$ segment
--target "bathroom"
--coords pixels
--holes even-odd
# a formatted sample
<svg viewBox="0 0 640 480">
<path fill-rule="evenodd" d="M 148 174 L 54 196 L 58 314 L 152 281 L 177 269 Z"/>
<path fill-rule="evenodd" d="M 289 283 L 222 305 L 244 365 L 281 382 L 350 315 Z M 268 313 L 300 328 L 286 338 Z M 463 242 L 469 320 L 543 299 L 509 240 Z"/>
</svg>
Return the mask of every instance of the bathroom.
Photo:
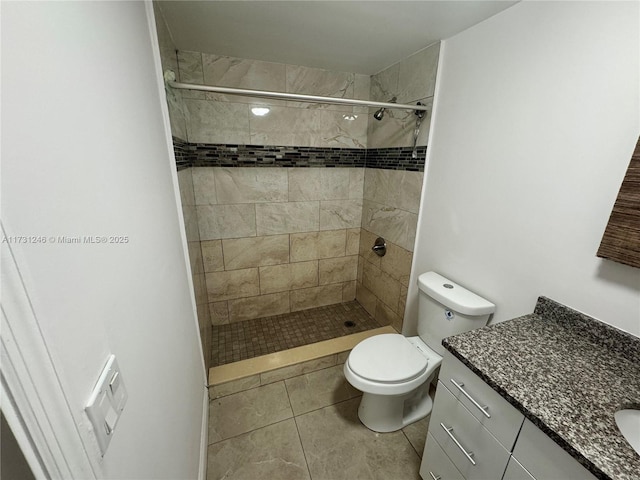
<svg viewBox="0 0 640 480">
<path fill-rule="evenodd" d="M 631 3 L 563 2 L 553 3 L 519 2 L 474 26 L 444 39 L 438 44 L 433 85 L 425 81 L 419 94 L 398 98 L 398 103 L 433 102 L 421 127 L 420 154 L 425 161 L 421 171 L 365 168 L 302 169 L 309 176 L 320 170 L 350 171 L 349 181 L 362 187 L 361 196 L 301 200 L 318 203 L 319 222 L 312 232 L 343 232 L 345 246 L 341 276 L 325 294 L 339 302 L 357 300 L 381 325 L 415 336 L 418 316 L 418 274 L 434 270 L 496 304 L 492 325 L 532 312 L 541 294 L 638 337 L 639 270 L 595 256 L 638 134 L 637 47 L 637 27 L 623 20 L 637 17 L 637 5 Z M 225 268 L 198 266 L 197 248 L 208 244 L 210 265 L 215 264 L 215 250 L 229 238 L 190 238 L 195 220 L 188 212 L 211 209 L 220 203 L 185 204 L 185 188 L 175 189 L 187 169 L 175 173 L 172 138 L 177 131 L 166 126 L 148 151 L 139 150 L 139 140 L 152 134 L 144 126 L 155 125 L 178 103 L 164 107 L 165 89 L 158 64 L 164 44 L 148 46 L 146 26 L 158 12 L 138 4 L 79 6 L 3 6 L 3 115 L 17 119 L 14 125 L 3 125 L 3 226 L 9 234 L 87 235 L 95 232 L 129 236 L 136 241 L 126 246 L 92 250 L 60 245 L 15 246 L 18 266 L 29 265 L 24 280 L 35 310 L 57 321 L 40 323 L 60 381 L 60 393 L 70 407 L 68 424 L 83 425 L 83 402 L 108 351 L 117 354 L 130 398 L 109 450 L 101 461 L 86 460 L 95 477 L 169 478 L 203 476 L 207 444 L 204 433 L 209 402 L 205 378 L 208 331 L 217 321 L 225 326 L 223 303 L 229 316 L 243 298 L 210 297 L 205 280 L 226 273 Z M 353 135 L 335 136 L 337 144 L 314 145 L 299 136 L 280 146 L 363 149 L 406 148 L 410 158 L 414 113 L 388 109 L 380 122 L 370 120 L 375 108 L 362 112 L 354 108 Z M 415 234 L 405 230 L 404 238 L 366 224 L 365 207 L 338 227 L 322 228 L 322 204 L 370 205 L 393 209 L 413 222 Z M 376 236 L 386 237 L 390 255 L 396 246 L 410 272 L 392 275 L 381 268 L 368 278 L 352 266 L 369 253 Z M 367 176 L 388 172 L 411 194 L 411 205 L 398 198 L 377 199 L 367 192 Z M 54 19 L 81 36 L 88 21 L 94 32 L 87 45 L 50 42 Z M 350 113 L 336 107 L 285 105 L 281 101 L 264 119 L 285 109 L 302 111 L 300 121 Z M 381 288 L 373 300 L 359 285 L 376 294 L 373 280 L 383 273 L 394 279 L 394 301 L 383 301 L 390 289 Z M 402 454 L 415 461 L 420 457 L 406 432 L 393 435 Z M 398 65 L 398 80 L 414 53 L 430 56 L 431 41 L 385 66 Z M 268 385 L 292 396 L 305 375 L 297 375 Z M 354 79 L 347 97 L 362 98 L 367 76 L 344 68 Z M 161 434 L 156 418 L 168 418 L 171 435 L 189 439 L 188 446 Z M 92 457 L 91 430 L 83 426 L 75 434 Z M 176 102 L 205 103 L 201 92 L 182 91 Z M 254 141 L 195 137 L 195 142 L 240 145 Z M 394 124 L 409 124 L 404 139 L 384 138 Z M 195 66 L 185 53 L 173 68 L 194 66 L 188 83 L 198 83 Z M 296 168 L 287 169 L 287 193 L 316 194 L 310 189 L 291 190 Z M 354 393 L 341 383 L 342 404 L 354 404 Z M 333 363 L 314 373 L 337 370 L 342 352 L 336 351 Z M 56 122 L 39 110 L 38 105 L 54 106 Z M 278 300 L 268 305 L 282 306 L 283 291 L 264 291 Z M 277 424 L 304 417 L 280 412 Z M 125 458 L 134 444 L 140 453 L 136 463 Z M 379 452 L 382 458 L 398 454 L 390 444 Z M 54 161 L 30 164 L 44 152 Z M 277 63 L 302 67 L 304 62 L 280 59 Z M 274 236 L 308 233 L 265 230 Z M 54 272 L 65 270 L 69 280 L 61 283 Z M 219 184 L 205 172 L 197 181 Z M 101 158 L 101 162 L 86 162 L 87 151 Z M 100 97 L 107 91 L 118 92 L 118 100 Z M 192 323 L 175 326 L 176 318 L 192 318 Z M 104 142 L 104 127 L 118 142 Z M 223 314 L 204 323 L 206 311 Z M 197 260 L 182 252 L 187 241 Z M 78 298 L 61 306 L 60 296 Z M 373 101 L 389 101 L 385 90 Z M 141 105 L 134 115 L 126 105 Z M 250 135 L 275 135 L 253 129 Z M 38 132 L 38 143 L 26 132 Z M 49 73 L 45 82 L 37 69 Z"/>
</svg>

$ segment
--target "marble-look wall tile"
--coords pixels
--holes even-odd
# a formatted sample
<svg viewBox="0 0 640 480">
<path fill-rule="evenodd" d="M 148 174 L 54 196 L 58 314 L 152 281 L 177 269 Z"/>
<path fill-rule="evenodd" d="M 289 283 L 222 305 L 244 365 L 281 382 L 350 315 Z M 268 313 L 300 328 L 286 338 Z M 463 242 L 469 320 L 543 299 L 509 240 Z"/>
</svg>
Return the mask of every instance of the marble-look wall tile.
<svg viewBox="0 0 640 480">
<path fill-rule="evenodd" d="M 199 228 L 199 222 L 197 214 L 197 207 L 188 205 L 182 207 L 183 216 L 185 225 L 185 230 L 186 238 L 190 241 L 197 241 L 200 235 Z"/>
<path fill-rule="evenodd" d="M 350 198 L 350 168 L 288 168 L 289 188 L 289 201 L 327 200 L 342 199 Z"/>
<path fill-rule="evenodd" d="M 404 318 L 404 313 L 406 308 L 406 304 L 408 291 L 408 287 L 403 285 L 401 288 L 399 301 L 398 304 L 397 311 L 400 316 Z"/>
<path fill-rule="evenodd" d="M 196 274 L 192 275 L 192 279 L 194 287 L 194 293 L 196 305 L 205 304 L 207 303 L 207 289 L 206 285 L 205 274 L 204 273 L 200 274 Z"/>
<path fill-rule="evenodd" d="M 215 174 L 216 195 L 219 204 L 261 203 L 268 202 L 286 202 L 288 198 L 288 182 L 287 169 L 277 168 L 254 167 L 232 168 L 214 168 Z"/>
<path fill-rule="evenodd" d="M 355 300 L 356 296 L 356 289 L 357 281 L 353 280 L 354 281 L 344 282 L 343 285 L 343 289 L 342 302 L 349 302 Z"/>
<path fill-rule="evenodd" d="M 317 231 L 319 228 L 319 202 L 290 202 L 286 203 L 267 203 L 255 205 L 257 231 L 258 235 L 271 235 L 312 231 Z"/>
<path fill-rule="evenodd" d="M 209 167 L 195 167 L 189 169 L 192 173 L 195 204 L 198 205 L 210 205 L 217 204 L 214 171 L 216 169 Z"/>
<path fill-rule="evenodd" d="M 259 295 L 259 277 L 257 267 L 248 269 L 206 273 L 206 280 L 209 302 L 215 302 Z"/>
<path fill-rule="evenodd" d="M 204 268 L 204 272 L 215 272 L 224 270 L 224 266 L 222 246 L 221 240 L 210 240 L 206 241 L 202 241 L 201 246 Z"/>
<path fill-rule="evenodd" d="M 365 169 L 364 191 L 363 195 L 364 199 L 414 213 L 418 214 L 423 180 L 423 172 L 416 172 L 400 170 Z"/>
<path fill-rule="evenodd" d="M 352 229 L 346 229 L 346 250 L 345 255 L 358 255 L 360 248 L 360 234 L 361 228 L 354 228 Z"/>
<path fill-rule="evenodd" d="M 353 98 L 354 90 L 355 74 L 346 72 L 331 71 L 327 70 L 296 65 L 286 65 L 286 91 L 289 93 L 324 96 L 343 98 Z M 290 102 L 290 105 L 302 108 L 307 108 L 314 109 L 325 108 L 329 105 L 313 103 L 300 103 Z"/>
<path fill-rule="evenodd" d="M 361 199 L 363 195 L 364 177 L 365 169 L 361 168 L 349 168 L 349 199 Z"/>
<path fill-rule="evenodd" d="M 241 103 L 217 102 L 195 99 L 185 99 L 185 106 L 188 112 L 187 131 L 189 141 L 195 143 L 231 143 L 246 144 L 250 143 L 248 106 Z"/>
<path fill-rule="evenodd" d="M 440 43 L 438 42 L 402 60 L 399 64 L 399 88 L 398 101 L 402 103 L 410 103 L 422 98 L 434 96 L 435 84 L 439 55 Z"/>
<path fill-rule="evenodd" d="M 369 119 L 367 137 L 367 144 L 368 148 L 383 148 L 413 146 L 413 134 L 415 126 L 415 119 L 412 123 L 408 122 L 408 117 L 404 115 L 404 111 L 396 110 L 387 110 L 384 117 L 380 122 L 371 117 Z"/>
<path fill-rule="evenodd" d="M 200 52 L 186 51 L 179 50 L 177 56 L 178 66 L 179 70 L 176 74 L 179 81 L 185 83 L 200 84 L 204 84 L 204 79 L 202 65 L 202 56 Z"/>
<path fill-rule="evenodd" d="M 364 260 L 373 264 L 380 268 L 381 262 L 381 258 L 373 252 L 372 248 L 375 244 L 375 241 L 379 235 L 373 233 L 363 228 L 360 232 L 360 237 L 359 254 Z M 361 279 L 361 276 L 358 277 Z"/>
<path fill-rule="evenodd" d="M 290 312 L 290 305 L 289 292 L 283 292 L 238 299 L 229 301 L 229 313 L 231 322 L 239 322 L 261 317 L 284 314 Z"/>
<path fill-rule="evenodd" d="M 330 285 L 322 286 L 290 291 L 291 304 L 291 312 L 340 303 L 342 300 L 342 284 L 334 284 Z"/>
<path fill-rule="evenodd" d="M 377 297 L 360 282 L 357 282 L 356 289 L 356 299 L 371 316 L 375 318 L 375 314 L 377 302 Z"/>
<path fill-rule="evenodd" d="M 193 187 L 192 168 L 188 168 L 177 172 L 179 189 L 180 190 L 181 204 L 182 206 L 189 205 L 191 206 L 195 205 L 194 186 Z"/>
<path fill-rule="evenodd" d="M 366 148 L 367 118 L 361 115 L 351 121 L 345 119 L 342 112 L 326 110 L 314 110 L 295 108 L 273 107 L 267 116 L 250 118 L 250 143 L 266 145 L 287 145 L 327 147 Z"/>
<path fill-rule="evenodd" d="M 199 240 L 192 240 L 187 239 L 187 245 L 189 256 L 191 271 L 193 275 L 198 274 L 204 273 L 204 269 L 203 262 L 202 252 Z"/>
<path fill-rule="evenodd" d="M 179 138 L 183 140 L 188 140 L 187 121 L 187 115 L 186 108 L 184 104 L 184 92 L 179 90 L 173 89 L 167 87 L 165 90 L 169 114 L 171 130 L 172 136 Z"/>
<path fill-rule="evenodd" d="M 209 308 L 211 321 L 212 325 L 221 325 L 229 323 L 229 316 L 228 301 L 222 301 L 218 302 L 209 303 Z"/>
<path fill-rule="evenodd" d="M 345 255 L 346 237 L 347 230 L 342 229 L 340 230 L 331 230 L 292 234 L 290 236 L 290 256 L 291 262 L 296 262 L 341 256 Z"/>
<path fill-rule="evenodd" d="M 376 304 L 376 309 L 374 317 L 381 325 L 389 325 L 393 327 L 396 331 L 401 332 L 402 328 L 402 317 L 399 315 L 392 309 L 379 300 L 378 300 Z"/>
<path fill-rule="evenodd" d="M 359 74 L 354 74 L 354 87 L 353 98 L 361 100 L 369 100 L 371 85 L 371 78 L 369 75 Z M 365 108 L 364 113 L 368 112 Z"/>
<path fill-rule="evenodd" d="M 383 271 L 403 285 L 408 286 L 413 253 L 403 248 L 398 246 L 391 242 L 387 241 L 387 251 L 385 256 L 381 257 L 381 262 L 380 266 Z"/>
<path fill-rule="evenodd" d="M 224 263 L 225 269 L 230 270 L 271 265 L 285 264 L 289 262 L 289 235 L 274 235 L 270 236 L 251 237 L 234 239 L 226 239 L 222 241 L 224 253 Z"/>
<path fill-rule="evenodd" d="M 331 230 L 347 228 L 355 228 L 361 225 L 362 215 L 362 201 L 358 199 L 346 200 L 320 201 L 320 230 Z"/>
<path fill-rule="evenodd" d="M 286 85 L 286 64 L 217 55 L 202 53 L 204 84 L 219 86 L 259 90 L 285 91 Z"/>
<path fill-rule="evenodd" d="M 377 267 L 369 262 L 365 262 L 364 266 L 363 279 L 362 284 L 382 302 L 389 306 L 397 307 L 400 296 L 401 284 Z"/>
<path fill-rule="evenodd" d="M 212 327 L 209 315 L 208 304 L 204 303 L 196 306 L 196 310 L 199 326 L 199 330 L 204 359 L 205 367 L 207 370 L 211 365 L 212 339 Z"/>
<path fill-rule="evenodd" d="M 282 265 L 259 267 L 260 283 L 260 294 L 267 294 L 299 289 L 306 288 L 318 285 L 318 265 L 317 261 L 307 261 L 309 262 L 290 263 Z"/>
<path fill-rule="evenodd" d="M 412 213 L 366 200 L 363 202 L 362 223 L 362 227 L 412 252 L 414 248 L 417 220 L 417 214 Z"/>
<path fill-rule="evenodd" d="M 243 204 L 239 205 L 205 205 L 197 206 L 198 220 L 200 235 L 202 240 L 210 240 L 256 236 L 256 207 L 252 204 Z"/>
<path fill-rule="evenodd" d="M 335 283 L 341 283 L 356 280 L 357 276 L 358 256 L 353 254 L 352 256 L 348 256 L 333 258 L 319 260 L 318 271 L 319 269 L 319 285 L 325 285 Z"/>
<path fill-rule="evenodd" d="M 399 64 L 395 64 L 390 67 L 372 76 L 371 80 L 370 99 L 376 101 L 389 102 L 394 96 L 398 96 L 399 92 Z M 384 113 L 387 114 L 390 110 Z"/>
</svg>

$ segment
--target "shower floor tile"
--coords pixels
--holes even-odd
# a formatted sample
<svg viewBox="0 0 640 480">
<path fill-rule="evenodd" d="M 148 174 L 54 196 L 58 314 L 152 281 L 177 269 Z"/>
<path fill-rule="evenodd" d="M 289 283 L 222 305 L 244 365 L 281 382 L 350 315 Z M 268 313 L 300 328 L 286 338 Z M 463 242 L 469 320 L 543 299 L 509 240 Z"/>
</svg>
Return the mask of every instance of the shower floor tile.
<svg viewBox="0 0 640 480">
<path fill-rule="evenodd" d="M 344 303 L 241 322 L 212 327 L 212 366 L 217 366 L 284 350 L 377 328 L 381 326 L 369 315 L 359 303 L 354 301 Z M 350 327 L 345 326 L 346 321 L 355 323 Z"/>
</svg>

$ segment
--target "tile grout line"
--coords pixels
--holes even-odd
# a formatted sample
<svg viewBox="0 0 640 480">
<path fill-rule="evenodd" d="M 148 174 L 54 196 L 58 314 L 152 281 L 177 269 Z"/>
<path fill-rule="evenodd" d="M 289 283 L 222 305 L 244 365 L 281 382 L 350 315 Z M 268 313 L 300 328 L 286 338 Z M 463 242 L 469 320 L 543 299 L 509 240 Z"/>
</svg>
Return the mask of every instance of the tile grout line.
<svg viewBox="0 0 640 480">
<path fill-rule="evenodd" d="M 310 470 L 309 463 L 300 432 L 295 413 L 293 410 L 293 407 L 291 403 L 291 399 L 286 382 L 285 380 L 282 380 L 284 384 L 287 395 L 288 400 L 292 410 L 294 423 L 298 437 L 302 451 L 305 462 L 305 465 L 310 479 L 312 479 L 311 471 Z"/>
</svg>

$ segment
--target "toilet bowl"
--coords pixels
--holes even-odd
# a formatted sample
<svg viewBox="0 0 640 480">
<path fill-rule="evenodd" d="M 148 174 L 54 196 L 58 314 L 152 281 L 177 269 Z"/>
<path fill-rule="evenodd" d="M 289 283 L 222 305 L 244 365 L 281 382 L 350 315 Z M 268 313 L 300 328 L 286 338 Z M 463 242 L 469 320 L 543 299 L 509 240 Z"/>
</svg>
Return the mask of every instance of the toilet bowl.
<svg viewBox="0 0 640 480">
<path fill-rule="evenodd" d="M 418 337 L 405 337 L 399 334 L 384 334 L 371 337 L 361 342 L 353 349 L 344 365 L 344 374 L 349 383 L 364 393 L 358 411 L 358 415 L 362 423 L 370 429 L 377 432 L 390 432 L 395 431 L 428 415 L 432 407 L 432 400 L 429 394 L 429 387 L 436 371 L 440 365 L 442 357 L 432 350 Z"/>
<path fill-rule="evenodd" d="M 344 365 L 344 374 L 350 384 L 364 393 L 357 413 L 362 423 L 374 432 L 389 432 L 398 430 L 429 415 L 432 407 L 432 401 L 429 395 L 429 387 L 441 363 L 444 352 L 442 341 L 446 337 L 464 332 L 486 325 L 495 308 L 494 304 L 435 272 L 426 272 L 418 276 L 418 309 L 417 336 L 406 337 L 400 334 L 388 334 L 376 335 L 364 340 L 354 347 Z"/>
</svg>

